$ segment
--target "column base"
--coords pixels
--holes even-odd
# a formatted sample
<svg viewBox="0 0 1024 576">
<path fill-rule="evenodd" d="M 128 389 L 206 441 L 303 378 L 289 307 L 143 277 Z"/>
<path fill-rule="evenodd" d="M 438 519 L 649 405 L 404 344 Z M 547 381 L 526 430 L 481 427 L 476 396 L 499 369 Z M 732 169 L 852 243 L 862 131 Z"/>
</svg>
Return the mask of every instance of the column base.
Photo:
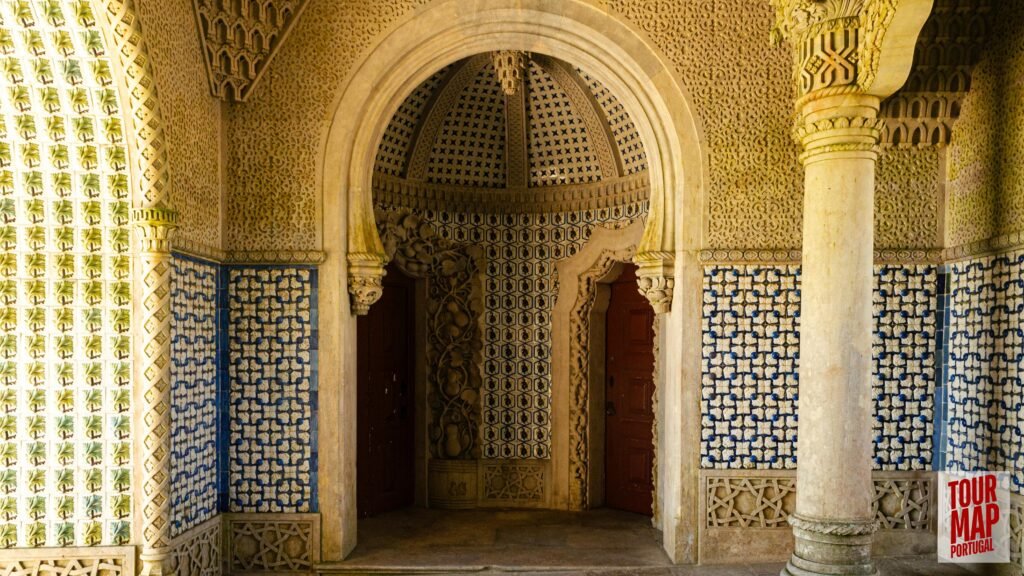
<svg viewBox="0 0 1024 576">
<path fill-rule="evenodd" d="M 878 576 L 878 572 L 871 562 L 871 547 L 872 535 L 877 529 L 876 521 L 852 520 L 822 520 L 794 514 L 788 519 L 795 536 L 795 551 L 779 576 Z"/>
</svg>

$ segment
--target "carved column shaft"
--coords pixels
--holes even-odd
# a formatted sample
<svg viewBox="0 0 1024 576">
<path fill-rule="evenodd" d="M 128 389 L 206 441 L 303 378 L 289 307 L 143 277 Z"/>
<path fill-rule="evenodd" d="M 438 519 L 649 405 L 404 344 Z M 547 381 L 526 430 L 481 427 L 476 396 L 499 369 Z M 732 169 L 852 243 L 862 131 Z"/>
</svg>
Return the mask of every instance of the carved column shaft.
<svg viewBox="0 0 1024 576">
<path fill-rule="evenodd" d="M 139 310 L 141 331 L 136 341 L 139 382 L 136 386 L 136 405 L 140 420 L 137 424 L 137 451 L 141 467 L 141 485 L 139 506 L 142 532 L 142 574 L 158 576 L 167 573 L 170 548 L 171 501 L 170 496 L 171 414 L 171 313 L 170 304 L 172 268 L 169 237 L 175 226 L 176 213 L 164 208 L 142 208 L 133 210 L 133 223 L 139 238 L 137 293 L 140 297 Z"/>
</svg>

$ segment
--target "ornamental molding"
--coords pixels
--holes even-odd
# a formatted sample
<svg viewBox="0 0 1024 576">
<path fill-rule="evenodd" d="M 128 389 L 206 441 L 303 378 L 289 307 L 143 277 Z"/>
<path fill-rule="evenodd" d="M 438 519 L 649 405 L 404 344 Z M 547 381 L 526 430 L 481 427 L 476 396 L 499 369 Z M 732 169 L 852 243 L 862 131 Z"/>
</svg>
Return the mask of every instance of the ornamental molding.
<svg viewBox="0 0 1024 576">
<path fill-rule="evenodd" d="M 136 576 L 136 546 L 98 547 L 31 548 L 14 548 L 0 549 L 0 574 L 7 576 L 38 576 L 42 575 L 63 576 Z"/>
<path fill-rule="evenodd" d="M 142 244 L 141 251 L 151 253 L 169 253 L 171 248 L 171 235 L 177 227 L 178 216 L 176 212 L 167 208 L 159 207 L 150 207 L 146 208 L 136 208 L 132 210 L 132 226 L 136 231 Z"/>
<path fill-rule="evenodd" d="M 321 515 L 317 513 L 232 513 L 223 515 L 224 533 L 224 565 L 229 574 L 251 574 L 258 573 L 282 575 L 293 574 L 309 575 L 321 558 Z"/>
<path fill-rule="evenodd" d="M 788 516 L 787 521 L 795 530 L 828 536 L 869 536 L 879 530 L 879 524 L 877 520 L 837 520 L 816 518 L 793 513 Z"/>
<path fill-rule="evenodd" d="M 703 265 L 714 265 L 725 264 L 729 265 L 746 264 L 799 264 L 802 259 L 801 251 L 797 249 L 788 250 L 784 249 L 769 250 L 761 249 L 705 249 L 698 252 L 698 260 Z M 938 264 L 943 262 L 945 254 L 943 250 L 938 248 L 901 248 L 899 249 L 881 249 L 875 250 L 873 260 L 876 265 L 885 264 Z"/>
<path fill-rule="evenodd" d="M 626 205 L 648 200 L 650 196 L 649 176 L 646 170 L 632 175 L 586 184 L 545 186 L 541 188 L 522 187 L 502 189 L 474 188 L 413 181 L 394 176 L 378 173 L 374 174 L 374 189 L 373 193 L 375 204 L 401 206 L 416 210 L 442 210 L 456 212 L 504 214 L 529 213 L 545 213 L 607 208 Z"/>
<path fill-rule="evenodd" d="M 817 35 L 823 32 L 855 25 L 866 0 L 770 0 L 776 11 L 776 17 L 770 38 L 775 45 L 784 40 L 794 41 L 809 36 Z"/>
<path fill-rule="evenodd" d="M 102 0 L 107 23 L 104 27 L 117 55 L 116 59 L 125 86 L 130 117 L 134 131 L 134 144 L 137 169 L 133 173 L 135 180 L 133 206 L 162 206 L 170 204 L 167 147 L 163 130 L 163 120 L 151 62 L 140 19 L 137 14 L 134 0 Z"/>
<path fill-rule="evenodd" d="M 569 397 L 570 401 L 569 416 L 569 509 L 580 511 L 590 507 L 588 496 L 590 491 L 589 480 L 591 474 L 589 458 L 591 425 L 590 421 L 591 347 L 591 328 L 592 312 L 596 302 L 598 285 L 611 271 L 615 266 L 634 257 L 636 250 L 635 245 L 623 248 L 603 250 L 589 268 L 578 276 L 576 297 L 569 318 L 570 345 L 569 350 Z"/>
<path fill-rule="evenodd" d="M 945 261 L 949 262 L 1024 249 L 1024 229 L 1012 233 L 998 236 L 980 241 L 948 248 L 944 252 L 943 256 Z"/>
<path fill-rule="evenodd" d="M 970 87 L 974 68 L 984 50 L 991 26 L 992 0 L 937 0 L 919 35 L 914 54 L 914 61 L 907 81 L 900 90 L 882 102 L 879 114 L 886 122 L 882 135 L 882 145 L 901 148 L 949 145 L 953 128 L 959 117 L 962 102 Z"/>
<path fill-rule="evenodd" d="M 868 92 L 875 85 L 878 75 L 883 45 L 886 35 L 896 15 L 901 0 L 770 0 L 776 11 L 776 20 L 771 35 L 772 44 L 779 44 L 784 38 L 794 45 L 794 76 L 801 96 L 825 94 Z"/>
<path fill-rule="evenodd" d="M 250 95 L 308 3 L 306 0 L 268 0 L 236 2 L 226 2 L 219 0 L 192 0 L 198 23 L 211 92 L 214 97 L 237 102 L 244 102 Z"/>
<path fill-rule="evenodd" d="M 428 435 L 431 460 L 475 460 L 481 457 L 481 389 L 483 385 L 484 281 L 484 253 L 476 244 L 458 244 L 438 237 L 432 226 L 420 216 L 407 210 L 380 211 L 377 218 L 380 236 L 389 260 L 409 277 L 426 280 L 426 362 L 435 368 L 427 373 Z"/>
<path fill-rule="evenodd" d="M 194 257 L 218 264 L 237 265 L 308 265 L 315 266 L 324 263 L 326 255 L 323 251 L 315 250 L 282 250 L 242 251 L 224 250 L 182 238 L 174 238 L 171 244 L 173 253 Z"/>
<path fill-rule="evenodd" d="M 702 530 L 765 529 L 776 529 L 788 531 L 790 527 L 825 535 L 861 535 L 873 533 L 877 529 L 888 532 L 931 532 L 935 521 L 935 474 L 930 472 L 909 471 L 874 471 L 872 475 L 874 491 L 872 506 L 874 516 L 873 520 L 824 521 L 795 514 L 797 486 L 795 470 L 701 470 L 701 498 Z"/>
<path fill-rule="evenodd" d="M 323 251 L 311 250 L 269 250 L 265 251 L 227 251 L 224 255 L 223 264 L 250 264 L 254 265 L 269 264 L 294 265 L 319 265 L 325 261 L 326 255 Z"/>
<path fill-rule="evenodd" d="M 222 563 L 222 549 L 223 532 L 222 521 L 223 515 L 216 515 L 208 520 L 186 531 L 173 539 L 170 545 L 171 551 L 169 564 L 171 573 L 177 576 L 202 576 L 219 573 Z"/>
</svg>

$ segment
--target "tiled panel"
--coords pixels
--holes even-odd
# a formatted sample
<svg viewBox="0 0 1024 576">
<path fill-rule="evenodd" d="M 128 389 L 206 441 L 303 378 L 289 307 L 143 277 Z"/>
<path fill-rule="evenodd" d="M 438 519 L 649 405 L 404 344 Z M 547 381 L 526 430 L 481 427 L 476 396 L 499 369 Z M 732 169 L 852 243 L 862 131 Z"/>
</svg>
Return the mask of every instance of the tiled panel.
<svg viewBox="0 0 1024 576">
<path fill-rule="evenodd" d="M 1024 389 L 1021 379 L 1024 362 L 1024 332 L 1021 327 L 1024 316 L 1024 251 L 1006 255 L 985 257 L 953 264 L 951 268 L 950 335 L 948 358 L 948 439 L 946 465 L 955 470 L 976 470 L 981 469 L 1014 471 L 1014 492 L 1024 494 L 1024 450 L 1021 433 L 1024 408 Z"/>
<path fill-rule="evenodd" d="M 800 272 L 799 266 L 729 265 L 704 268 L 702 376 L 702 467 L 720 469 L 752 468 L 763 469 L 795 468 L 796 463 L 799 339 Z M 872 390 L 876 418 L 873 425 L 876 469 L 921 470 L 930 468 L 932 453 L 932 412 L 935 375 L 935 335 L 936 269 L 930 266 L 888 266 L 875 269 L 873 357 L 874 371 Z"/>
<path fill-rule="evenodd" d="M 172 534 L 176 536 L 216 515 L 218 502 L 218 403 L 218 266 L 184 257 L 175 256 L 173 264 L 171 303 L 172 309 L 172 435 L 171 472 Z"/>
<path fill-rule="evenodd" d="M 0 95 L 0 350 L 0 548 L 14 547 L 123 545 L 132 540 L 133 492 L 131 288 L 128 155 L 123 128 L 124 116 L 102 31 L 85 9 L 90 5 L 72 0 L 22 1 L 0 1 L 0 42 L 4 73 Z"/>
<path fill-rule="evenodd" d="M 555 261 L 575 255 L 585 244 L 595 226 L 623 227 L 647 212 L 646 203 L 617 208 L 545 214 L 488 215 L 426 211 L 425 218 L 433 224 L 441 237 L 460 243 L 473 243 L 483 247 L 486 263 L 484 351 L 483 428 L 484 457 L 489 458 L 549 458 L 550 448 L 551 311 L 557 289 L 552 282 Z"/>
<path fill-rule="evenodd" d="M 881 266 L 875 268 L 873 360 L 874 371 L 873 388 L 875 407 L 873 429 L 875 448 L 875 468 L 882 470 L 930 470 L 933 450 L 935 374 L 937 364 L 936 339 L 937 272 L 935 266 Z"/>
<path fill-rule="evenodd" d="M 230 432 L 229 439 L 229 509 L 234 512 L 312 512 L 316 510 L 316 449 L 317 273 L 314 269 L 289 267 L 228 268 L 227 300 L 228 320 Z"/>
<path fill-rule="evenodd" d="M 705 268 L 703 285 L 702 420 L 702 468 L 794 468 L 796 463 L 797 403 L 798 394 L 797 362 L 799 355 L 799 266 L 716 266 Z"/>
</svg>

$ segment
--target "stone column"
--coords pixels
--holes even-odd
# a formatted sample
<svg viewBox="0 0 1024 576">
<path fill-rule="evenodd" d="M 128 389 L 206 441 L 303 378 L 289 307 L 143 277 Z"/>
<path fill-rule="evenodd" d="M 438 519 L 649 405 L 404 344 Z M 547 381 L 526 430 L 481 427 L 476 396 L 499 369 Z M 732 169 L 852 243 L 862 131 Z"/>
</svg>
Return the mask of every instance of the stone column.
<svg viewBox="0 0 1024 576">
<path fill-rule="evenodd" d="M 138 233 L 139 247 L 137 267 L 138 325 L 141 329 L 136 339 L 137 384 L 136 389 L 136 414 L 140 417 L 136 423 L 137 453 L 141 475 L 140 499 L 136 503 L 141 520 L 142 546 L 140 557 L 143 575 L 159 576 L 167 573 L 170 548 L 171 495 L 170 490 L 171 424 L 171 308 L 170 304 L 172 268 L 170 246 L 170 235 L 176 224 L 176 213 L 166 208 L 154 207 L 133 209 L 133 226 Z"/>
<path fill-rule="evenodd" d="M 805 170 L 802 258 L 802 278 L 797 491 L 796 508 L 789 520 L 795 534 L 795 550 L 782 575 L 877 575 L 870 558 L 872 534 L 877 529 L 873 514 L 871 360 L 874 178 L 881 124 L 878 115 L 882 90 L 895 91 L 906 77 L 916 35 L 930 7 L 912 0 L 916 15 L 900 25 L 898 34 L 886 38 L 887 29 L 895 20 L 897 3 L 884 0 L 771 0 L 778 12 L 773 38 L 790 40 L 794 49 L 794 79 L 800 96 L 796 103 L 795 137 L 802 148 L 800 158 Z M 888 62 L 899 61 L 903 70 L 879 75 L 882 48 L 886 41 L 896 47 L 886 54 Z M 888 57 L 903 52 L 901 59 Z"/>
<path fill-rule="evenodd" d="M 871 373 L 874 175 L 879 128 L 877 118 L 879 98 L 860 94 L 841 94 L 814 100 L 803 105 L 798 133 L 804 149 L 801 159 L 805 168 L 802 278 L 797 493 L 796 513 L 789 518 L 796 537 L 796 550 L 783 574 L 796 576 L 808 574 L 876 574 L 870 562 L 871 535 L 875 529 L 872 507 Z"/>
</svg>

